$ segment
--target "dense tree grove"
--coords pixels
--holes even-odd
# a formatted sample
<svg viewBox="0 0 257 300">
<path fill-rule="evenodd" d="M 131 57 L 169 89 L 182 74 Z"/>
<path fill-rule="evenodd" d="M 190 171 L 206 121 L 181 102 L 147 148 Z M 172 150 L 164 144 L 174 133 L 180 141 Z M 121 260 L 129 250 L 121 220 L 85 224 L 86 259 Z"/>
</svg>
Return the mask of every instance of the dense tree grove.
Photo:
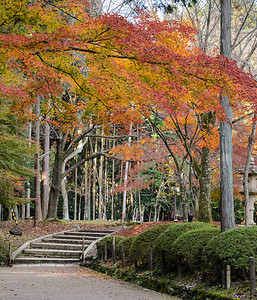
<svg viewBox="0 0 257 300">
<path fill-rule="evenodd" d="M 211 0 L 204 2 L 177 1 L 172 5 L 164 1 L 153 1 L 151 6 L 143 1 L 102 1 L 41 0 L 29 1 L 11 0 L 0 3 L 0 204 L 5 207 L 5 218 L 9 208 L 14 205 L 21 219 L 34 214 L 38 220 L 61 218 L 71 219 L 150 220 L 166 220 L 180 218 L 187 222 L 189 216 L 207 223 L 213 220 L 211 207 L 215 192 L 221 190 L 223 213 L 223 231 L 234 226 L 233 199 L 239 197 L 239 184 L 235 172 L 250 159 L 254 146 L 248 146 L 248 137 L 255 125 L 257 91 L 255 78 L 256 26 L 253 17 L 257 9 L 254 1 L 246 1 L 244 7 L 239 3 L 232 3 L 231 11 L 225 9 L 226 13 Z M 222 31 L 223 25 L 218 23 L 220 19 L 232 25 L 233 30 L 227 33 Z M 223 159 L 231 161 L 230 176 L 225 175 Z M 230 195 L 224 196 L 224 186 L 231 186 Z M 223 137 L 229 138 L 230 147 L 225 141 L 223 153 Z M 218 41 L 221 32 L 221 48 Z"/>
</svg>

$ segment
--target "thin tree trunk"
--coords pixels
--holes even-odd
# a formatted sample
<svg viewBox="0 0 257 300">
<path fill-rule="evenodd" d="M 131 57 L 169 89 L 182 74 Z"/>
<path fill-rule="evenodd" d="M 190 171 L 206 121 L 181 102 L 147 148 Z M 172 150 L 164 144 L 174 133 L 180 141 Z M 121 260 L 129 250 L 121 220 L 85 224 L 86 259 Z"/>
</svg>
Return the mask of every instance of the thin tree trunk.
<svg viewBox="0 0 257 300">
<path fill-rule="evenodd" d="M 232 110 L 230 101 L 224 90 L 221 94 L 221 103 L 225 114 L 225 118 L 220 124 L 220 178 L 221 184 L 220 188 L 221 196 L 221 229 L 223 232 L 227 230 L 235 227 L 234 211 L 233 194 L 233 177 L 232 154 Z M 221 0 L 221 17 L 220 54 L 228 58 L 232 57 L 231 56 L 231 0 Z"/>
<path fill-rule="evenodd" d="M 126 199 L 127 190 L 126 192 L 127 184 L 128 173 L 129 165 L 129 161 L 126 161 L 125 169 L 124 180 L 124 187 L 125 189 L 123 195 L 122 213 L 122 223 L 126 222 L 125 221 L 126 215 L 126 207 L 127 197 Z M 130 147 L 131 143 L 131 139 L 132 125 L 130 128 L 130 134 L 128 140 L 128 147 Z"/>
<path fill-rule="evenodd" d="M 144 222 L 142 220 L 142 215 L 141 200 L 141 192 L 139 189 L 139 195 L 138 193 L 139 201 L 139 216 L 140 222 Z"/>
<path fill-rule="evenodd" d="M 103 184 L 103 166 L 104 158 L 102 155 L 100 158 L 99 176 L 99 183 L 98 181 L 99 189 L 99 195 L 98 212 L 98 218 L 101 219 L 103 218 Z M 101 138 L 101 152 L 103 152 L 104 146 L 104 138 Z M 102 134 L 103 136 L 104 132 L 102 129 Z"/>
<path fill-rule="evenodd" d="M 44 136 L 43 147 L 45 156 L 43 157 L 42 164 L 42 175 L 41 179 L 42 185 L 42 215 L 43 219 L 45 219 L 47 215 L 48 208 L 49 202 L 49 176 L 50 168 L 49 170 L 50 152 L 49 154 L 50 148 L 50 127 L 48 123 L 44 123 Z"/>
<path fill-rule="evenodd" d="M 152 210 L 152 206 L 150 207 L 149 216 L 149 222 L 151 222 L 151 218 Z"/>
<path fill-rule="evenodd" d="M 81 200 L 82 196 L 81 198 L 81 192 L 78 194 L 79 198 L 78 213 L 78 220 L 81 220 Z"/>
<path fill-rule="evenodd" d="M 37 144 L 37 149 L 35 161 L 35 169 L 36 173 L 35 182 L 35 192 L 36 190 L 35 197 L 36 204 L 35 207 L 35 214 L 36 218 L 34 218 L 38 221 L 42 221 L 42 211 L 41 206 L 40 187 L 40 158 L 39 160 L 40 154 L 40 97 L 37 98 L 36 109 L 36 115 L 37 119 L 35 122 L 35 140 Z"/>
<path fill-rule="evenodd" d="M 30 181 L 28 181 L 27 184 L 27 197 L 28 201 L 26 205 L 26 217 L 29 218 L 30 216 L 30 202 L 31 194 Z M 31 146 L 31 142 L 32 128 L 32 122 L 29 122 L 28 132 L 29 146 L 29 147 Z"/>
<path fill-rule="evenodd" d="M 105 185 L 104 183 L 105 189 L 104 197 L 103 214 L 103 219 L 106 220 L 107 220 L 107 213 L 108 197 L 109 190 L 108 181 L 107 171 L 108 169 L 108 161 L 106 157 L 105 160 L 105 179 L 104 181 Z"/>
<path fill-rule="evenodd" d="M 113 194 L 114 190 L 115 182 L 114 184 L 115 178 L 115 161 L 113 158 L 112 163 L 112 184 L 111 191 L 112 189 L 111 204 L 111 221 L 115 220 L 114 219 L 114 192 Z M 113 141 L 113 150 L 115 147 L 115 138 Z M 115 125 L 114 127 L 114 137 L 115 135 Z"/>
<path fill-rule="evenodd" d="M 203 222 L 209 223 L 212 222 L 211 207 L 211 167 L 210 154 L 210 150 L 207 146 L 202 148 L 201 159 L 201 168 L 202 168 L 199 180 L 200 186 L 200 191 L 199 208 L 198 221 Z"/>
<path fill-rule="evenodd" d="M 245 205 L 245 226 L 249 226 L 249 210 L 250 206 L 249 195 L 249 188 L 248 177 L 251 160 L 251 157 L 254 143 L 256 132 L 256 126 L 257 122 L 256 119 L 257 115 L 255 113 L 254 115 L 254 120 L 252 126 L 252 130 L 250 135 L 248 139 L 248 144 L 247 157 L 244 171 L 243 184 L 244 189 Z"/>
<path fill-rule="evenodd" d="M 78 176 L 77 167 L 75 170 L 75 177 L 74 182 L 75 180 L 75 186 L 74 190 L 75 194 L 74 205 L 74 220 L 77 220 L 77 194 L 78 196 L 77 189 L 78 189 L 77 184 Z"/>
<path fill-rule="evenodd" d="M 89 162 L 85 162 L 85 176 L 84 181 L 85 186 L 84 190 L 85 198 L 84 215 L 84 220 L 90 220 L 90 202 L 89 197 L 90 193 L 89 188 L 89 184 L 88 184 L 90 179 L 89 178 L 89 167 L 88 169 Z"/>
<path fill-rule="evenodd" d="M 97 219 L 96 218 L 96 185 L 97 169 L 97 159 L 96 157 L 93 161 L 93 184 L 92 195 L 93 205 L 92 203 L 93 207 L 93 220 Z M 97 139 L 95 142 L 95 152 L 97 152 Z"/>
<path fill-rule="evenodd" d="M 127 196 L 126 198 L 127 193 L 126 189 L 127 185 L 128 171 L 129 166 L 129 162 L 127 160 L 125 165 L 124 182 L 124 187 L 125 189 L 123 193 L 123 197 L 122 214 L 122 223 L 126 222 L 125 221 L 126 215 L 126 208 Z"/>
</svg>

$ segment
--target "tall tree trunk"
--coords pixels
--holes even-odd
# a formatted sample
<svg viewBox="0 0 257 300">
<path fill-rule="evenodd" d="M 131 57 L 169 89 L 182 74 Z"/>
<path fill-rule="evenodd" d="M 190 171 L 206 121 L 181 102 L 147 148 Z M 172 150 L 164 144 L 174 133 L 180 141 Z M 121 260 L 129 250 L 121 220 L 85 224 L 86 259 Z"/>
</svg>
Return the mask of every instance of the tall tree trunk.
<svg viewBox="0 0 257 300">
<path fill-rule="evenodd" d="M 127 192 L 126 188 L 127 186 L 128 170 L 129 166 L 129 162 L 127 160 L 125 165 L 124 182 L 124 187 L 125 189 L 123 193 L 122 215 L 122 223 L 126 222 L 125 221 L 126 215 L 126 208 L 127 196 L 126 198 Z"/>
<path fill-rule="evenodd" d="M 37 149 L 35 161 L 35 169 L 36 173 L 35 182 L 35 219 L 38 221 L 42 221 L 42 211 L 41 206 L 40 187 L 40 158 L 39 160 L 40 154 L 40 97 L 38 97 L 36 105 L 36 115 L 37 119 L 35 122 L 35 140 L 37 144 Z"/>
<path fill-rule="evenodd" d="M 43 157 L 42 164 L 42 174 L 41 178 L 42 188 L 42 215 L 43 219 L 45 219 L 47 215 L 49 200 L 49 176 L 50 168 L 49 170 L 50 152 L 50 127 L 48 123 L 44 123 L 44 135 L 43 148 L 45 156 Z"/>
<path fill-rule="evenodd" d="M 211 209 L 211 173 L 210 150 L 207 146 L 202 148 L 201 159 L 201 172 L 199 180 L 200 186 L 200 191 L 199 208 L 198 221 L 205 222 L 209 223 L 212 222 Z"/>
<path fill-rule="evenodd" d="M 30 181 L 28 181 L 27 184 L 27 197 L 28 201 L 26 207 L 26 217 L 29 218 L 30 216 L 30 202 L 31 194 Z M 31 142 L 32 128 L 32 122 L 29 122 L 28 132 L 29 146 L 31 146 Z"/>
<path fill-rule="evenodd" d="M 115 179 L 115 161 L 113 158 L 112 163 L 112 185 L 111 189 L 112 193 L 111 200 L 111 221 L 115 220 L 114 219 L 114 192 L 113 194 L 114 190 L 115 182 L 114 183 Z M 115 138 L 113 141 L 113 150 L 115 147 Z M 114 126 L 114 137 L 115 135 L 115 124 Z"/>
<path fill-rule="evenodd" d="M 77 202 L 78 190 L 77 183 L 78 179 L 78 175 L 77 168 L 75 170 L 75 180 L 74 178 L 75 184 L 75 192 L 74 207 L 74 220 L 77 220 Z"/>
<path fill-rule="evenodd" d="M 85 198 L 84 215 L 84 220 L 90 220 L 90 210 L 91 212 L 90 205 L 90 186 L 89 184 L 91 180 L 91 174 L 89 164 L 91 162 L 85 162 L 85 176 L 84 180 L 85 184 Z"/>
<path fill-rule="evenodd" d="M 78 213 L 78 220 L 81 220 L 81 202 L 82 198 L 81 200 L 82 196 L 81 198 L 81 193 L 82 192 L 78 193 L 79 198 Z"/>
<path fill-rule="evenodd" d="M 125 189 L 123 194 L 122 215 L 122 223 L 126 222 L 125 221 L 126 215 L 126 204 L 127 200 L 126 196 L 127 192 L 126 189 L 127 185 L 128 171 L 129 167 L 129 163 L 127 160 L 125 165 L 124 182 L 124 187 Z M 132 125 L 130 128 L 130 134 L 128 140 L 128 145 L 130 148 L 131 142 L 131 137 L 132 129 Z"/>
<path fill-rule="evenodd" d="M 234 211 L 233 192 L 233 177 L 232 154 L 232 110 L 230 101 L 225 91 L 223 91 L 220 96 L 223 109 L 224 110 L 225 118 L 220 124 L 220 180 L 221 184 L 220 189 L 221 197 L 221 228 L 222 232 L 235 227 Z M 220 50 L 220 54 L 228 58 L 232 57 L 231 56 L 231 0 L 221 0 L 221 21 Z"/>
<path fill-rule="evenodd" d="M 98 212 L 98 218 L 101 219 L 103 218 L 103 166 L 104 158 L 102 155 L 100 158 L 99 175 L 99 179 L 98 183 L 99 189 L 99 195 Z M 103 152 L 104 144 L 104 140 L 105 139 L 101 138 L 101 152 Z M 102 136 L 104 132 L 102 128 Z"/>
<path fill-rule="evenodd" d="M 52 181 L 50 189 L 49 202 L 47 218 L 49 220 L 53 220 L 57 218 L 57 211 L 59 196 L 60 191 L 61 187 L 61 181 L 62 175 L 60 171 L 62 169 L 63 159 L 63 155 L 62 146 L 63 142 L 62 141 L 63 135 L 64 134 L 60 133 L 60 137 L 57 139 L 56 144 L 56 149 L 55 160 L 52 175 Z"/>
<path fill-rule="evenodd" d="M 142 220 L 142 215 L 141 200 L 141 193 L 140 189 L 138 193 L 139 205 L 139 216 L 140 222 L 144 222 Z"/>
<path fill-rule="evenodd" d="M 103 219 L 106 220 L 107 220 L 107 213 L 108 197 L 109 190 L 108 181 L 108 176 L 107 172 L 108 168 L 108 161 L 106 157 L 105 160 L 105 175 L 104 186 L 105 188 L 103 208 Z"/>
<path fill-rule="evenodd" d="M 95 220 L 96 218 L 96 186 L 97 170 L 97 159 L 96 157 L 93 161 L 93 183 L 92 192 L 92 196 L 93 204 L 92 202 L 93 208 L 93 218 L 91 219 Z M 97 152 L 97 139 L 95 142 L 95 152 Z"/>
</svg>

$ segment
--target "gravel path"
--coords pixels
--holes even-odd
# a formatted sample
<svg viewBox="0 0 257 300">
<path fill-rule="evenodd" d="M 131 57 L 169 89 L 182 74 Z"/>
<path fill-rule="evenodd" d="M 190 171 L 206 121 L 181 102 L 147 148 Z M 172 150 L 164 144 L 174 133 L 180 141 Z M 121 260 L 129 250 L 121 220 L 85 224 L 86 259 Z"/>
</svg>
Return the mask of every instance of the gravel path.
<svg viewBox="0 0 257 300">
<path fill-rule="evenodd" d="M 20 300 L 26 299 L 41 300 L 68 300 L 72 299 L 95 300 L 176 300 L 180 299 L 158 293 L 121 281 L 109 277 L 91 270 L 76 266 L 21 266 L 17 265 L 10 268 L 0 268 L 0 300 L 9 300 L 13 299 Z"/>
</svg>

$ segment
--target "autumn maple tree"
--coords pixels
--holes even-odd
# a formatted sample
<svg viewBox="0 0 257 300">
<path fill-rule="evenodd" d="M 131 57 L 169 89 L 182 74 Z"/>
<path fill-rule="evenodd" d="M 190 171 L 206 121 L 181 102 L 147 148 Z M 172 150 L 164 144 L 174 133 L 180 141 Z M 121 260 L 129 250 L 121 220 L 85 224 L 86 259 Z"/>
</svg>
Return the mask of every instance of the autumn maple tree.
<svg viewBox="0 0 257 300">
<path fill-rule="evenodd" d="M 170 21 L 160 21 L 156 16 L 143 13 L 132 22 L 119 15 L 104 15 L 94 18 L 90 13 L 90 4 L 86 1 L 55 1 L 39 0 L 29 4 L 25 1 L 13 1 L 1 4 L 0 34 L 1 71 L 0 98 L 11 100 L 11 106 L 16 115 L 30 119 L 37 119 L 30 107 L 41 97 L 41 113 L 49 123 L 61 129 L 61 135 L 75 128 L 88 129 L 92 124 L 105 125 L 107 130 L 115 124 L 119 124 L 129 131 L 131 125 L 140 124 L 146 119 L 150 121 L 153 114 L 163 115 L 166 119 L 170 118 L 179 119 L 186 115 L 200 116 L 214 110 L 217 118 L 224 121 L 225 117 L 223 109 L 220 104 L 218 95 L 224 90 L 231 96 L 233 106 L 255 105 L 256 85 L 253 78 L 238 68 L 235 62 L 220 56 L 211 56 L 204 53 L 196 46 L 195 31 L 189 24 Z M 67 101 L 64 96 L 65 91 L 74 96 L 72 101 Z M 58 196 L 60 186 L 55 191 Z M 56 209 L 51 216 L 56 217 Z M 170 156 L 174 158 L 168 148 Z M 57 206 L 50 203 L 50 207 Z"/>
</svg>

